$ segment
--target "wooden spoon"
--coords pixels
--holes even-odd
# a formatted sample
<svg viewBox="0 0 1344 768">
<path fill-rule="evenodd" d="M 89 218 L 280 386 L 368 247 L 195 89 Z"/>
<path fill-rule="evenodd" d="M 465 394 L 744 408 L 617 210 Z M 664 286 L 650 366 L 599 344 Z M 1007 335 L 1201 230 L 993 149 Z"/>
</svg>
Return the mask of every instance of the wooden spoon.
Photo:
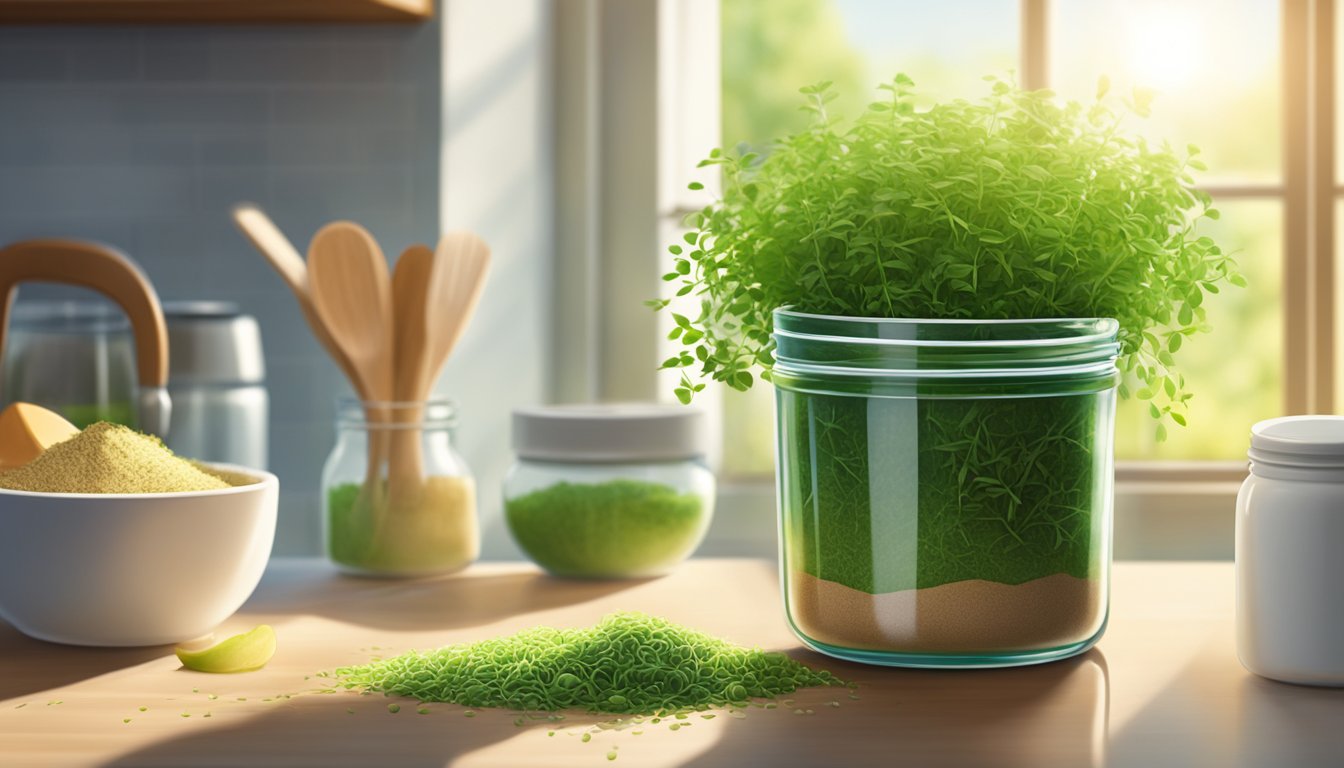
<svg viewBox="0 0 1344 768">
<path fill-rule="evenodd" d="M 395 324 L 394 339 L 394 398 L 400 402 L 409 402 L 421 399 L 423 394 L 419 387 L 427 364 L 429 325 L 427 311 L 435 252 L 426 245 L 416 244 L 407 248 L 396 263 L 392 286 Z"/>
<path fill-rule="evenodd" d="M 333 338 L 315 311 L 309 289 L 308 269 L 301 255 L 274 223 L 258 206 L 250 203 L 241 203 L 232 209 L 232 219 L 249 240 L 267 259 L 291 290 L 313 334 L 351 382 L 362 401 L 372 399 L 371 395 L 362 389 L 353 365 L 343 349 Z"/>
<path fill-rule="evenodd" d="M 419 382 L 420 399 L 425 399 L 429 394 L 445 362 L 462 335 L 480 299 L 489 265 L 490 251 L 488 245 L 472 232 L 458 231 L 443 235 L 436 250 L 427 302 L 428 322 L 427 363 Z"/>
<path fill-rule="evenodd" d="M 424 397 L 421 386 L 427 364 L 427 343 L 428 329 L 427 300 L 435 254 L 427 245 L 415 244 L 406 249 L 397 261 L 392 280 L 394 323 L 394 363 L 393 396 L 398 403 L 420 402 Z M 419 430 L 398 430 L 391 447 L 389 474 L 397 477 L 420 478 L 423 469 Z M 422 419 L 417 408 L 402 406 L 401 410 L 408 421 Z"/>
<path fill-rule="evenodd" d="M 365 401 L 366 418 L 373 427 L 368 433 L 368 460 L 364 493 L 375 510 L 381 509 L 382 494 L 378 483 L 386 439 L 386 432 L 378 427 L 388 421 L 384 404 L 392 397 L 393 328 L 390 281 L 386 262 L 378 244 L 366 230 L 353 222 L 339 221 L 324 226 L 314 237 L 310 245 L 308 264 L 309 287 L 316 314 L 351 363 L 351 380 Z M 379 512 L 375 520 L 375 529 L 381 529 L 382 516 Z"/>
<path fill-rule="evenodd" d="M 392 367 L 393 337 L 390 280 L 386 263 L 379 245 L 366 230 L 353 222 L 339 221 L 324 226 L 314 237 L 309 250 L 308 271 L 309 287 L 315 312 L 335 343 L 350 361 L 355 385 L 370 401 L 385 402 L 392 398 Z"/>
</svg>

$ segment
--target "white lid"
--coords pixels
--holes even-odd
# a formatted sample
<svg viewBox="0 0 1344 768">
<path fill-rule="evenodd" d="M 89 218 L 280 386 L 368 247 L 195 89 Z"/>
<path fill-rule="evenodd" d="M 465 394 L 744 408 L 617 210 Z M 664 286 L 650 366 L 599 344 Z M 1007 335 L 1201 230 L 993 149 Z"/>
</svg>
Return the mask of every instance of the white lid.
<svg viewBox="0 0 1344 768">
<path fill-rule="evenodd" d="M 563 405 L 518 409 L 513 412 L 513 448 L 520 458 L 547 461 L 585 463 L 672 461 L 698 458 L 705 453 L 704 413 L 698 409 L 677 405 L 637 404 L 602 404 L 598 405 Z"/>
<path fill-rule="evenodd" d="M 1279 417 L 1258 422 L 1251 428 L 1251 445 L 1249 456 L 1254 461 L 1309 467 L 1331 467 L 1344 466 L 1344 416 L 1328 415 L 1303 415 Z"/>
</svg>

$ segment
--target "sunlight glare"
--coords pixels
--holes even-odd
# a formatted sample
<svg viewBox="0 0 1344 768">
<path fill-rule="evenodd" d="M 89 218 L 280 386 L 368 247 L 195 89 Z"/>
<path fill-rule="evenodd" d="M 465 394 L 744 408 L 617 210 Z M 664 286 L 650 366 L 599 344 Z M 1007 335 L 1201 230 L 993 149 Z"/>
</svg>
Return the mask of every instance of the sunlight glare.
<svg viewBox="0 0 1344 768">
<path fill-rule="evenodd" d="M 1128 42 L 1129 62 L 1136 84 L 1160 90 L 1173 90 L 1191 83 L 1205 61 L 1205 48 L 1201 34 L 1203 28 L 1189 8 L 1174 7 L 1170 4 L 1153 4 L 1133 7 L 1126 26 Z"/>
</svg>

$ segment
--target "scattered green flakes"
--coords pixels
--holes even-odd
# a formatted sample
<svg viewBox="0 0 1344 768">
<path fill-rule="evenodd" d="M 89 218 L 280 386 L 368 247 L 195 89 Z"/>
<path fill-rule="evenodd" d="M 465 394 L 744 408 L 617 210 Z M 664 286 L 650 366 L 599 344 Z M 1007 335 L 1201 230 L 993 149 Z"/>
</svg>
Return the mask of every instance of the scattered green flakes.
<svg viewBox="0 0 1344 768">
<path fill-rule="evenodd" d="M 54 706 L 63 704 L 63 700 L 52 700 L 47 703 L 47 706 Z"/>
<path fill-rule="evenodd" d="M 213 716 L 210 712 L 206 712 L 202 717 L 205 718 L 209 718 Z"/>
<path fill-rule="evenodd" d="M 556 733 L 554 730 L 550 730 L 547 735 L 549 736 L 547 737 L 554 737 Z"/>
<path fill-rule="evenodd" d="M 477 713 L 472 710 L 467 710 L 462 713 L 466 717 L 471 718 L 475 717 Z"/>
<path fill-rule="evenodd" d="M 14 709 L 21 709 L 27 706 L 28 702 L 24 702 L 14 707 Z"/>
<path fill-rule="evenodd" d="M 669 727 L 669 730 L 674 731 L 679 731 L 683 724 L 673 722 Z"/>
<path fill-rule="evenodd" d="M 658 717 L 655 717 L 651 720 L 652 724 L 658 724 L 661 722 L 662 718 Z"/>
<path fill-rule="evenodd" d="M 335 676 L 364 693 L 374 692 L 473 707 L 496 707 L 528 712 L 553 712 L 570 709 L 617 714 L 655 714 L 660 717 L 759 698 L 768 699 L 803 688 L 845 684 L 828 671 L 814 670 L 780 653 L 745 648 L 640 612 L 610 614 L 594 627 L 564 630 L 542 627 L 501 638 L 425 651 L 414 651 L 381 661 L 336 669 Z"/>
<path fill-rule="evenodd" d="M 583 733 L 581 737 L 581 742 L 586 743 L 591 741 L 591 733 Z"/>
<path fill-rule="evenodd" d="M 132 718 L 124 718 L 122 722 L 124 723 L 122 724 L 129 724 L 132 720 Z"/>
<path fill-rule="evenodd" d="M 194 688 L 196 687 L 192 688 L 192 693 L 199 693 L 199 688 Z"/>
<path fill-rule="evenodd" d="M 208 694 L 207 696 L 208 700 L 216 700 L 220 697 L 219 696 L 215 694 Z"/>
<path fill-rule="evenodd" d="M 645 732 L 642 730 L 634 730 L 630 733 L 634 736 L 638 736 L 643 734 Z"/>
<path fill-rule="evenodd" d="M 712 714 L 703 714 L 702 713 L 701 718 L 706 720 L 710 720 L 715 718 L 715 715 L 711 713 Z"/>
<path fill-rule="evenodd" d="M 148 711 L 148 707 L 146 706 L 141 706 L 137 709 L 141 712 L 145 712 Z"/>
<path fill-rule="evenodd" d="M 417 715 L 426 715 L 430 714 L 430 710 L 425 707 L 421 707 L 417 709 Z"/>
<path fill-rule="evenodd" d="M 763 705 L 765 709 L 774 709 L 778 707 L 777 703 L 773 702 L 767 702 Z"/>
<path fill-rule="evenodd" d="M 520 727 L 524 725 L 526 721 L 524 717 L 519 717 L 515 719 L 514 724 L 516 727 Z"/>
<path fill-rule="evenodd" d="M 613 761 L 617 759 L 617 753 L 614 749 L 606 754 L 606 759 L 609 761 Z"/>
<path fill-rule="evenodd" d="M 685 713 L 677 713 L 674 717 L 678 720 L 686 720 L 689 716 Z"/>
<path fill-rule="evenodd" d="M 242 702 L 246 702 L 248 698 L 244 697 L 238 697 L 237 696 L 236 701 Z"/>
<path fill-rule="evenodd" d="M 351 715 L 355 715 L 355 710 L 352 708 L 347 708 L 346 710 L 347 714 Z"/>
<path fill-rule="evenodd" d="M 400 710 L 400 705 L 395 703 L 387 704 L 387 709 L 390 713 L 397 714 Z"/>
<path fill-rule="evenodd" d="M 180 717 L 185 718 L 189 718 L 191 715 L 188 713 L 182 713 L 181 712 Z"/>
</svg>

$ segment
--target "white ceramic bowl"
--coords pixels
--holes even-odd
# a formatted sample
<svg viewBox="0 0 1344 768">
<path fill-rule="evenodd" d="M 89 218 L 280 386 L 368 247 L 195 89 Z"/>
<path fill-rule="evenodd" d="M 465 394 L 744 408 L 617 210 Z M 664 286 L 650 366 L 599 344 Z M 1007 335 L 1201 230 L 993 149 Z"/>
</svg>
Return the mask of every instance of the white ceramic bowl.
<svg viewBox="0 0 1344 768">
<path fill-rule="evenodd" d="M 242 605 L 258 584 L 273 546 L 278 504 L 278 479 L 272 474 L 241 467 L 211 465 L 220 470 L 257 477 L 258 483 L 218 490 L 159 494 L 46 494 L 0 489 L 0 617 L 31 637 L 58 643 L 94 646 L 143 646 L 181 642 L 207 635 Z"/>
</svg>

